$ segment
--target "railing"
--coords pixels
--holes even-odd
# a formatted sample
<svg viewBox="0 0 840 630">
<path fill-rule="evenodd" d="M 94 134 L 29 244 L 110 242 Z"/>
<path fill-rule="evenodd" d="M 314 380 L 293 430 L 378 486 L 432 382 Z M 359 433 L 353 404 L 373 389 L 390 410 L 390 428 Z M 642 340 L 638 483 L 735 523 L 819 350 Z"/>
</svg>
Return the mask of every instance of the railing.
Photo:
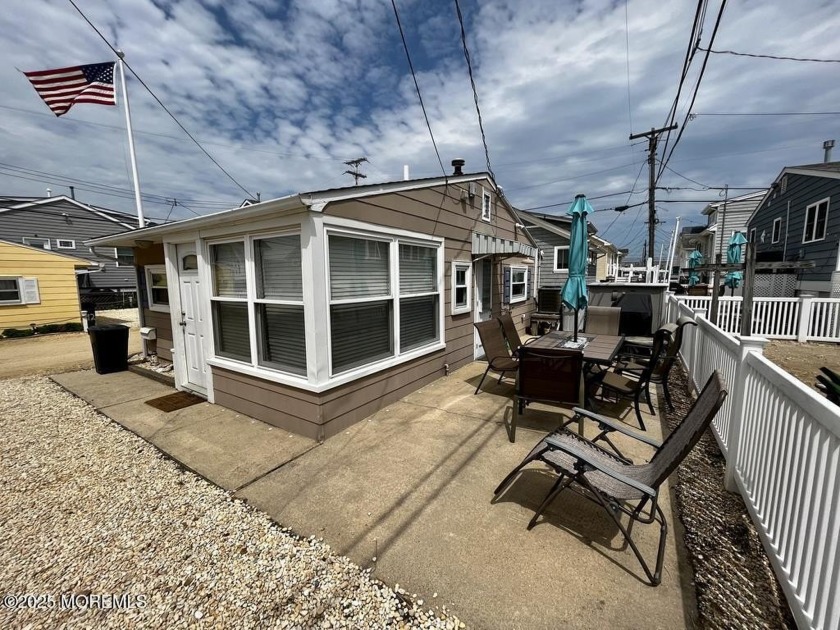
<svg viewBox="0 0 840 630">
<path fill-rule="evenodd" d="M 827 341 L 840 342 L 840 299 L 836 298 L 754 298 L 753 305 L 752 335 L 776 339 L 786 339 L 803 341 Z M 739 334 L 743 297 L 720 296 L 719 301 L 718 326 L 724 331 L 731 334 Z M 692 309 L 703 309 L 708 312 L 711 306 L 712 297 L 706 296 L 676 296 L 675 299 Z"/>
<path fill-rule="evenodd" d="M 840 414 L 835 406 L 764 357 L 761 352 L 766 340 L 754 337 L 735 338 L 711 323 L 701 314 L 696 314 L 697 327 L 687 326 L 681 353 L 693 385 L 700 388 L 715 368 L 721 371 L 730 393 L 726 403 L 713 423 L 713 431 L 726 459 L 727 487 L 743 496 L 798 626 L 802 628 L 833 629 L 840 627 Z M 819 315 L 810 314 L 809 320 L 822 319 L 822 326 L 837 326 L 837 306 L 822 307 Z M 665 312 L 672 321 L 679 315 L 692 312 L 684 300 L 670 299 Z"/>
</svg>

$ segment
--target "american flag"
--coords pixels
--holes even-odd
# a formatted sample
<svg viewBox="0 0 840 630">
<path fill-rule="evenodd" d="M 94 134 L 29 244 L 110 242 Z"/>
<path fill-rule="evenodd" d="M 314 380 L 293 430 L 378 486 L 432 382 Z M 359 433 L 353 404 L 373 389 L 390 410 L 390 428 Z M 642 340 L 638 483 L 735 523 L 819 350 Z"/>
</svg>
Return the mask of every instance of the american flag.
<svg viewBox="0 0 840 630">
<path fill-rule="evenodd" d="M 24 72 L 38 93 L 52 111 L 58 116 L 65 114 L 75 103 L 92 103 L 104 105 L 115 105 L 114 76 L 115 61 L 48 70 Z"/>
</svg>

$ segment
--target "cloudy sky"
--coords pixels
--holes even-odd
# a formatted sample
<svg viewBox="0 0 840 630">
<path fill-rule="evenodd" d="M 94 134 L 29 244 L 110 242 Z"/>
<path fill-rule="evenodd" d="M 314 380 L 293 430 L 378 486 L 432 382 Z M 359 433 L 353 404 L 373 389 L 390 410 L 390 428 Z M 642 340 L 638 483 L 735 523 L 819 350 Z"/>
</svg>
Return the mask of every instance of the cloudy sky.
<svg viewBox="0 0 840 630">
<path fill-rule="evenodd" d="M 401 179 L 405 163 L 414 178 L 441 174 L 408 67 L 390 0 L 76 0 L 78 5 L 178 119 L 244 189 L 263 198 L 352 184 L 343 161 L 365 155 L 366 183 Z M 493 172 L 514 206 L 563 213 L 576 193 L 585 192 L 598 212 L 591 218 L 604 237 L 638 255 L 647 235 L 645 205 L 618 214 L 609 207 L 644 203 L 647 198 L 646 141 L 628 141 L 628 135 L 664 125 L 675 96 L 697 3 L 650 0 L 460 0 Z M 713 54 L 709 59 L 690 119 L 659 183 L 657 244 L 666 242 L 679 215 L 684 225 L 699 223 L 704 202 L 723 198 L 704 187 L 757 187 L 769 185 L 784 165 L 821 162 L 823 140 L 840 137 L 840 115 L 757 116 L 777 112 L 838 112 L 840 108 L 840 63 L 805 63 Z M 72 183 L 80 200 L 134 212 L 123 109 L 80 104 L 56 119 L 20 72 L 112 60 L 112 52 L 67 0 L 6 0 L 0 19 L 0 147 L 0 195 L 66 194 Z M 396 0 L 436 142 L 447 173 L 453 158 L 464 157 L 470 173 L 487 168 L 453 0 Z M 146 216 L 184 218 L 237 205 L 247 194 L 200 151 L 131 75 L 128 84 Z M 727 3 L 713 49 L 782 56 L 840 59 L 835 2 L 802 0 L 792 12 L 789 0 L 743 0 Z M 696 52 L 677 109 L 682 126 L 705 54 Z M 700 45 L 707 48 L 721 1 L 709 0 Z"/>
</svg>

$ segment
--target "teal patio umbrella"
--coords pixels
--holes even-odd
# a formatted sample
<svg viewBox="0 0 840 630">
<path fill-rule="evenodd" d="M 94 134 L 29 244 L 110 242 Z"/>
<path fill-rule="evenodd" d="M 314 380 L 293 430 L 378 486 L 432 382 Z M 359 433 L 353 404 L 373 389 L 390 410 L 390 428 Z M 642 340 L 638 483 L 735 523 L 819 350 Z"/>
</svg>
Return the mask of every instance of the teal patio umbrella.
<svg viewBox="0 0 840 630">
<path fill-rule="evenodd" d="M 586 276 L 588 257 L 588 241 L 587 214 L 593 211 L 584 194 L 578 194 L 567 212 L 572 218 L 571 225 L 568 258 L 568 266 L 569 274 L 561 294 L 563 304 L 575 312 L 574 323 L 574 340 L 577 340 L 579 310 L 586 307 L 588 302 L 588 295 L 586 283 Z"/>
<path fill-rule="evenodd" d="M 742 251 L 742 247 L 748 241 L 740 231 L 735 231 L 729 241 L 727 253 L 727 263 L 732 264 L 737 264 L 741 262 Z M 739 286 L 743 276 L 740 271 L 729 271 L 724 278 L 724 285 L 730 287 L 732 295 L 735 289 Z"/>
<path fill-rule="evenodd" d="M 698 250 L 694 250 L 688 257 L 689 274 L 688 281 L 689 286 L 695 286 L 700 280 L 700 275 L 694 270 L 703 263 L 703 254 Z"/>
</svg>

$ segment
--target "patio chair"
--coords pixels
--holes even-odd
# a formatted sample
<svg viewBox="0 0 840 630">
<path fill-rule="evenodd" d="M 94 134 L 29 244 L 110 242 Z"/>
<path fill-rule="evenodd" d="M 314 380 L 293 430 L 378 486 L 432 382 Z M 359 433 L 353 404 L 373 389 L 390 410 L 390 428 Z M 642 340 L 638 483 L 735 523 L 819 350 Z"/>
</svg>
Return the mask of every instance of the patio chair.
<svg viewBox="0 0 840 630">
<path fill-rule="evenodd" d="M 651 414 L 655 416 L 655 411 L 652 404 L 649 390 L 652 377 L 655 371 L 661 371 L 665 352 L 670 339 L 670 334 L 667 330 L 661 329 L 655 333 L 651 356 L 640 372 L 632 372 L 632 377 L 621 373 L 621 364 L 606 371 L 600 379 L 600 387 L 602 392 L 612 393 L 620 397 L 632 398 L 638 423 L 642 430 L 646 430 L 640 409 L 640 401 L 643 393 Z"/>
<path fill-rule="evenodd" d="M 610 335 L 615 336 L 619 335 L 621 308 L 617 307 L 607 307 L 591 306 L 587 308 L 585 327 L 584 333 Z"/>
<path fill-rule="evenodd" d="M 643 440 L 657 449 L 648 464 L 634 465 L 606 450 L 595 442 L 568 431 L 558 431 L 544 438 L 526 459 L 509 474 L 496 490 L 496 495 L 508 487 L 514 476 L 530 461 L 540 460 L 557 472 L 558 478 L 528 524 L 529 531 L 545 510 L 564 489 L 569 488 L 604 508 L 621 532 L 643 569 L 652 586 L 660 585 L 667 534 L 667 523 L 658 502 L 659 492 L 663 483 L 685 458 L 710 424 L 726 398 L 727 392 L 720 374 L 715 370 L 685 417 L 660 446 L 651 439 Z M 632 538 L 632 527 L 635 522 L 646 524 L 659 523 L 660 533 L 655 567 L 652 571 Z M 631 522 L 625 526 L 621 521 L 621 514 L 628 516 Z"/>
<path fill-rule="evenodd" d="M 829 401 L 840 406 L 840 375 L 827 367 L 821 367 L 820 370 L 823 373 L 816 376 L 817 380 L 816 387 L 825 394 Z"/>
<path fill-rule="evenodd" d="M 698 326 L 696 322 L 689 317 L 681 316 L 675 324 L 667 324 L 662 327 L 670 332 L 670 339 L 662 359 L 652 372 L 648 381 L 653 384 L 658 384 L 662 386 L 666 402 L 670 410 L 674 409 L 668 386 L 669 378 L 671 370 L 678 360 L 678 354 L 682 344 L 685 326 L 690 325 Z M 641 374 L 649 363 L 649 359 L 634 357 L 629 361 L 620 361 L 615 370 L 622 373 Z"/>
<path fill-rule="evenodd" d="M 523 345 L 519 352 L 519 365 L 516 382 L 516 391 L 513 414 L 508 433 L 510 441 L 515 442 L 516 423 L 528 404 L 535 402 L 550 404 L 579 404 L 581 399 L 581 389 L 583 358 L 583 351 L 554 348 L 550 349 L 538 349 Z"/>
<path fill-rule="evenodd" d="M 512 356 L 516 357 L 521 347 L 530 343 L 538 339 L 540 337 L 533 337 L 523 342 L 516 327 L 513 319 L 510 313 L 505 313 L 497 318 L 501 326 L 509 348 L 511 352 Z"/>
<path fill-rule="evenodd" d="M 498 321 L 491 319 L 473 324 L 478 332 L 485 354 L 488 365 L 475 391 L 478 395 L 485 378 L 490 370 L 499 373 L 499 384 L 506 372 L 516 372 L 519 364 L 518 360 L 512 357 L 505 341 L 502 330 Z"/>
</svg>

